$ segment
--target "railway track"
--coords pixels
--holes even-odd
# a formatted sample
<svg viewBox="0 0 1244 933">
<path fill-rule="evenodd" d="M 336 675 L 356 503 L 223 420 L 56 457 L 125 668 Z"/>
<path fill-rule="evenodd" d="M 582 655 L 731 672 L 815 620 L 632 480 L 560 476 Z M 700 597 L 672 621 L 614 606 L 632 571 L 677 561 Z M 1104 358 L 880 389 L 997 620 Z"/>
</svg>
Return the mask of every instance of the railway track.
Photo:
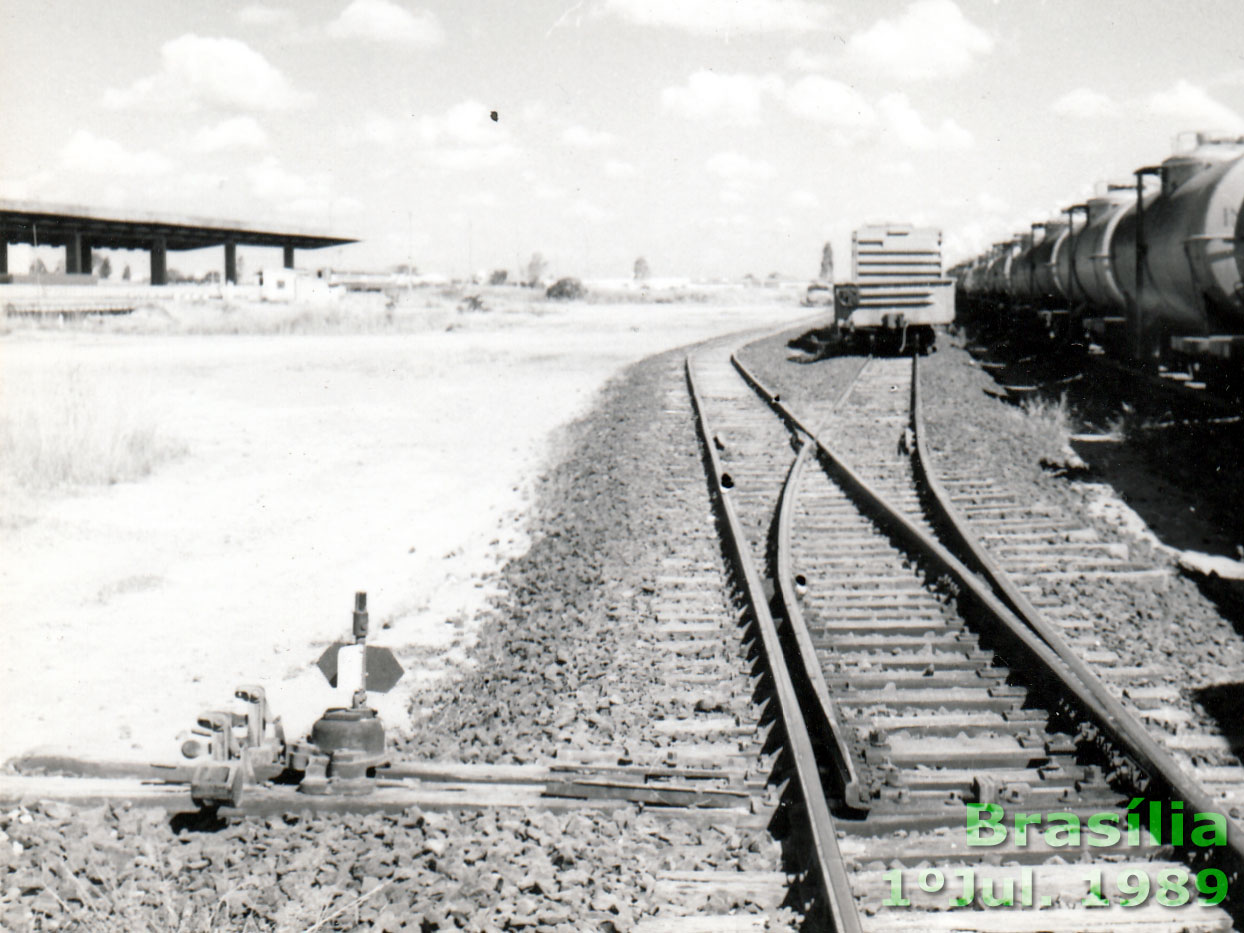
<svg viewBox="0 0 1244 933">
<path fill-rule="evenodd" d="M 956 485 L 957 503 L 930 473 L 918 426 L 919 399 L 909 360 L 869 360 L 840 399 L 801 420 L 722 348 L 692 355 L 688 367 L 722 500 L 739 514 L 739 557 L 759 588 L 752 602 L 765 604 L 770 590 L 786 661 L 813 748 L 800 787 L 811 812 L 828 808 L 833 844 L 822 848 L 821 887 L 834 928 L 848 930 L 1204 930 L 1232 928 L 1233 918 L 1207 892 L 1237 880 L 1241 853 L 1239 828 L 1227 826 L 1219 846 L 1171 846 L 1171 800 L 1194 812 L 1212 811 L 1214 801 L 1148 735 L 1032 606 L 1025 593 L 1062 557 L 1031 558 L 1014 540 L 1005 554 L 1019 584 L 1002 573 L 957 514 L 961 508 L 1018 536 L 1061 530 L 1038 525 L 1047 518 L 984 487 Z M 1086 837 L 1016 831 L 1011 820 L 1020 810 L 1045 827 L 1094 820 L 1126 828 L 1111 845 L 1088 845 Z M 999 807 L 1009 832 L 987 831 L 997 845 L 970 846 L 968 816 L 994 815 Z M 1098 560 L 1102 573 L 1135 573 L 1120 554 L 1070 547 L 1065 560 Z M 1191 874 L 1202 883 L 1181 907 L 1169 884 Z M 797 457 L 788 456 L 792 440 L 804 442 Z"/>
<path fill-rule="evenodd" d="M 226 891 L 275 869 L 285 889 L 319 900 L 331 881 L 342 890 L 336 906 L 347 907 L 377 888 L 408 917 L 425 917 L 423 929 L 452 929 L 451 913 L 486 928 L 584 929 L 613 924 L 636 933 L 794 930 L 802 901 L 781 846 L 767 831 L 782 811 L 781 788 L 772 778 L 779 750 L 750 622 L 733 596 L 713 515 L 680 356 L 650 363 L 633 401 L 592 434 L 594 452 L 611 451 L 615 457 L 575 457 L 559 493 L 566 524 L 595 530 L 576 542 L 589 559 L 572 561 L 554 534 L 532 550 L 532 577 L 519 576 L 521 614 L 493 653 L 480 650 L 481 677 L 447 702 L 443 717 L 422 724 L 437 733 L 391 742 L 392 764 L 379 770 L 367 796 L 307 796 L 290 784 L 247 784 L 240 805 L 188 820 L 192 769 L 31 756 L 0 777 L 0 796 L 30 857 L 53 871 L 52 880 L 22 874 L 22 897 L 0 903 L 0 911 L 39 900 L 41 886 L 80 871 L 74 852 L 49 852 L 45 840 L 74 832 L 41 826 L 47 819 L 76 820 L 66 809 L 43 810 L 45 800 L 144 813 L 142 843 L 168 855 L 170 863 L 202 864 L 183 854 L 215 839 L 255 836 L 282 858 L 248 864 L 249 855 L 147 883 L 197 890 L 206 879 Z M 48 909 L 65 922 L 96 919 L 98 906 L 81 900 L 76 886 L 63 885 Z M 264 917 L 230 905 L 229 923 L 271 929 Z M 486 875 L 503 879 L 462 901 L 462 883 Z M 265 909 L 275 917 L 298 906 L 280 893 Z M 366 825 L 391 827 L 368 851 Z M 188 837 L 167 829 L 172 824 L 217 830 Z M 397 831 L 427 813 L 431 830 Z M 349 872 L 355 862 L 369 864 L 363 884 Z M 600 518 L 606 499 L 621 519 Z M 203 913 L 218 909 L 218 897 L 200 903 Z M 303 814 L 300 827 L 288 822 L 287 814 Z M 140 927 L 137 914 L 118 921 Z M 316 866 L 335 865 L 331 877 Z"/>
<path fill-rule="evenodd" d="M 1117 730 L 1121 715 L 1040 620 L 1025 622 L 1023 600 L 975 578 L 979 556 L 954 557 L 931 539 L 947 532 L 911 417 L 917 398 L 908 361 L 871 361 L 839 399 L 801 420 L 731 358 L 734 341 L 712 343 L 687 359 L 684 386 L 665 372 L 654 421 L 645 409 L 644 432 L 673 439 L 658 470 L 629 453 L 607 484 L 647 485 L 650 500 L 626 527 L 633 541 L 609 559 L 596 603 L 585 609 L 558 595 L 523 612 L 529 620 L 564 614 L 608 620 L 603 628 L 521 626 L 501 654 L 522 650 L 545 660 L 515 666 L 513 690 L 471 709 L 470 740 L 488 749 L 505 743 L 507 696 L 531 698 L 531 715 L 508 740 L 523 761 L 399 760 L 378 771 L 371 795 L 309 798 L 282 784 L 249 787 L 237 815 L 267 818 L 271 833 L 284 833 L 278 813 L 449 811 L 460 816 L 435 825 L 487 870 L 492 843 L 454 835 L 453 827 L 483 826 L 503 838 L 515 821 L 486 815 L 523 812 L 530 826 L 583 826 L 578 845 L 601 848 L 639 893 L 629 905 L 625 888 L 581 896 L 556 873 L 510 894 L 479 890 L 475 917 L 532 926 L 615 921 L 641 933 L 789 929 L 811 890 L 820 894 L 804 929 L 991 930 L 1228 929 L 1233 919 L 1221 906 L 1199 906 L 1196 885 L 1178 875 L 1224 865 L 1225 888 L 1238 884 L 1238 832 L 1221 845 L 1198 849 L 1140 838 L 1103 848 L 1053 845 L 1038 829 L 989 847 L 970 847 L 964 827 L 969 804 L 987 804 L 1032 814 L 1112 815 L 1125 821 L 1131 799 L 1186 801 L 1189 814 L 1209 806 L 1198 787 L 1164 773 L 1161 751 Z M 0 776 L 0 798 L 9 804 L 41 798 L 186 810 L 188 770 L 28 758 L 24 774 Z M 367 877 L 411 905 L 444 883 L 456 856 L 435 841 L 435 862 Z M 615 652 L 605 670 L 575 668 L 575 647 L 600 638 Z M 1143 907 L 1119 907 L 1120 888 L 1144 877 L 1154 888 Z M 962 504 L 999 505 L 992 489 L 956 486 Z M 1164 878 L 1167 891 L 1190 891 L 1190 907 L 1155 903 Z M 451 902 L 434 895 L 426 917 L 449 916 Z M 523 851 L 538 866 L 551 862 L 526 840 Z M 1111 904 L 1088 907 L 1093 881 Z M 951 905 L 970 876 L 973 888 L 964 906 Z M 702 440 L 702 457 L 686 437 L 693 421 Z M 350 852 L 328 852 L 337 872 Z M 787 841 L 780 858 L 768 828 Z M 524 831 L 496 849 L 511 854 Z M 823 439 L 852 453 L 849 465 Z M 793 862 L 809 855 L 802 877 Z"/>
</svg>

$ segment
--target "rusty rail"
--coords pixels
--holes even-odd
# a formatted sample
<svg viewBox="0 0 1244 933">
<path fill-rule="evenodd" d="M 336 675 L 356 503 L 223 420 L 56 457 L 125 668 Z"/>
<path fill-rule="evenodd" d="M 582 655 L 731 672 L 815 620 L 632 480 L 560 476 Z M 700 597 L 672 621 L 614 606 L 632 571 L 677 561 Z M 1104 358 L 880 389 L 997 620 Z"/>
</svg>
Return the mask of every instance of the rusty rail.
<svg viewBox="0 0 1244 933">
<path fill-rule="evenodd" d="M 713 498 L 724 526 L 724 543 L 738 573 L 742 590 L 759 632 L 796 775 L 800 795 L 807 811 L 815 879 L 835 930 L 839 933 L 858 933 L 863 929 L 853 901 L 846 865 L 838 845 L 833 821 L 822 784 L 813 746 L 758 571 L 748 551 L 745 536 L 729 490 L 722 482 L 724 471 L 706 423 L 703 402 L 695 382 L 689 357 L 685 371 L 702 445 L 710 460 Z"/>
<path fill-rule="evenodd" d="M 732 364 L 789 427 L 810 437 L 827 469 L 867 513 L 898 540 L 955 583 L 964 605 L 1025 657 L 1025 667 L 1035 679 L 1043 675 L 1059 683 L 1064 696 L 1071 698 L 1100 733 L 1131 758 L 1140 772 L 1172 798 L 1182 800 L 1196 812 L 1223 812 L 1199 782 L 1183 773 L 1169 753 L 1160 746 L 1057 635 L 990 559 L 968 531 L 940 484 L 927 487 L 937 507 L 933 512 L 961 558 L 918 526 L 869 485 L 846 461 L 738 360 L 737 353 L 732 356 Z M 1235 876 L 1244 876 L 1244 832 L 1227 816 L 1227 845 L 1223 847 Z M 912 418 L 918 446 L 923 442 L 916 420 L 919 402 L 918 368 L 912 376 Z M 927 448 L 920 458 L 919 475 L 927 482 Z M 1012 607 L 1010 600 L 1017 596 L 1015 607 L 1032 609 L 1031 616 Z M 974 574 L 968 563 L 975 564 L 986 580 Z"/>
</svg>

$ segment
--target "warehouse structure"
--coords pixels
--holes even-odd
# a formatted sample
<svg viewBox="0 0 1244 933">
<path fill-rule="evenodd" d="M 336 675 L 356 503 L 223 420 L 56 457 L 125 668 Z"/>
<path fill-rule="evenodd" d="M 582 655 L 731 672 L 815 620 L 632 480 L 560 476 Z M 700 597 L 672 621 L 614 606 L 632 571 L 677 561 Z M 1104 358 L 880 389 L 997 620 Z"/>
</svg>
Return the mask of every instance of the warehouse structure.
<svg viewBox="0 0 1244 933">
<path fill-rule="evenodd" d="M 8 243 L 65 247 L 65 271 L 69 274 L 90 274 L 92 249 L 146 250 L 150 253 L 151 285 L 167 284 L 167 252 L 221 246 L 224 250 L 224 277 L 227 282 L 237 283 L 236 249 L 239 245 L 283 248 L 284 267 L 294 268 L 295 249 L 316 249 L 353 243 L 357 240 L 312 233 L 271 230 L 237 222 L 131 212 L 101 212 L 90 208 L 0 200 L 0 277 L 8 274 Z"/>
</svg>

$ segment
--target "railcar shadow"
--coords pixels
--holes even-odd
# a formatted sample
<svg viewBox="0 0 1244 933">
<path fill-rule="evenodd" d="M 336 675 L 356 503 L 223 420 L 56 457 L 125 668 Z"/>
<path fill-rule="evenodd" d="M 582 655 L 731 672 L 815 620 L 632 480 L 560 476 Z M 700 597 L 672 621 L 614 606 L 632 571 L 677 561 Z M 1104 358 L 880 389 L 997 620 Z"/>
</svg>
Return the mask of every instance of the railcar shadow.
<svg viewBox="0 0 1244 933">
<path fill-rule="evenodd" d="M 1241 736 L 1244 732 L 1244 682 L 1227 682 L 1213 684 L 1193 690 L 1192 695 L 1210 716 L 1217 721 L 1224 735 L 1233 740 L 1237 748 Z"/>
<path fill-rule="evenodd" d="M 1231 623 L 1237 633 L 1244 638 L 1244 580 L 1234 580 L 1224 579 L 1214 574 L 1188 573 L 1204 596 L 1212 602 L 1220 615 Z"/>
<path fill-rule="evenodd" d="M 1244 501 L 1239 494 L 1239 478 L 1244 467 L 1244 421 L 1214 411 L 1194 398 L 1186 401 L 1130 375 L 1096 365 L 1080 353 L 1050 354 L 1034 353 L 1026 343 L 996 341 L 982 347 L 969 335 L 967 349 L 1000 389 L 987 394 L 1017 408 L 1031 410 L 1040 404 L 1066 410 L 1068 445 L 1079 463 L 1044 465 L 1071 480 L 1105 484 L 1141 518 L 1161 543 L 1180 550 L 1191 550 L 1239 559 L 1244 525 Z"/>
<path fill-rule="evenodd" d="M 809 364 L 845 353 L 844 343 L 836 332 L 829 328 L 813 328 L 798 336 L 787 341 L 786 345 L 793 353 L 788 357 L 788 361 L 800 364 Z"/>
</svg>

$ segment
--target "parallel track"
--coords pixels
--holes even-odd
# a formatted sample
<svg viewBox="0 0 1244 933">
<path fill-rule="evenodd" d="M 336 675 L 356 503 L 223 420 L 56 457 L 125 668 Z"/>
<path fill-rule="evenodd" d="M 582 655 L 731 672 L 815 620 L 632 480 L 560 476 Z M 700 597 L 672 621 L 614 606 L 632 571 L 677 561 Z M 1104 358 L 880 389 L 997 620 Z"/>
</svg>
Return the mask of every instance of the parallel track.
<svg viewBox="0 0 1244 933">
<path fill-rule="evenodd" d="M 775 668 L 788 663 L 814 743 L 811 764 L 792 748 L 805 801 L 815 811 L 827 799 L 835 838 L 821 884 L 837 929 L 1166 930 L 1231 928 L 1231 917 L 1220 908 L 1195 904 L 1179 909 L 1149 901 L 1138 907 L 1120 907 L 1116 879 L 1131 869 L 1157 881 L 1160 872 L 1204 868 L 1207 853 L 1236 880 L 1243 849 L 1236 826 L 1224 847 L 1189 852 L 1154 843 L 1143 831 L 1108 848 L 1052 847 L 1031 831 L 1027 843 L 969 850 L 964 827 L 967 802 L 988 802 L 1030 813 L 1116 814 L 1124 826 L 1129 797 L 1185 801 L 1190 812 L 1213 809 L 1213 801 L 1111 696 L 976 542 L 929 469 L 918 419 L 919 400 L 911 361 L 872 361 L 858 374 L 824 433 L 852 454 L 850 465 L 725 351 L 705 350 L 689 360 L 688 368 L 722 501 L 739 515 L 738 559 L 755 584 L 754 604 L 765 605 L 763 576 L 769 577 L 787 654 L 769 658 Z M 1033 866 L 1033 907 L 984 910 L 1012 878 L 1020 902 L 1021 865 Z M 811 438 L 789 468 L 779 505 L 771 493 L 792 438 Z M 948 909 L 967 867 L 975 868 L 975 905 Z M 932 894 L 917 886 L 918 868 L 937 867 L 948 885 Z M 1085 907 L 1092 871 L 1098 870 L 1110 907 Z M 911 905 L 889 906 L 898 878 Z M 774 437 L 772 413 L 780 415 L 791 434 Z M 962 559 L 951 554 L 933 536 L 936 529 Z"/>
</svg>

